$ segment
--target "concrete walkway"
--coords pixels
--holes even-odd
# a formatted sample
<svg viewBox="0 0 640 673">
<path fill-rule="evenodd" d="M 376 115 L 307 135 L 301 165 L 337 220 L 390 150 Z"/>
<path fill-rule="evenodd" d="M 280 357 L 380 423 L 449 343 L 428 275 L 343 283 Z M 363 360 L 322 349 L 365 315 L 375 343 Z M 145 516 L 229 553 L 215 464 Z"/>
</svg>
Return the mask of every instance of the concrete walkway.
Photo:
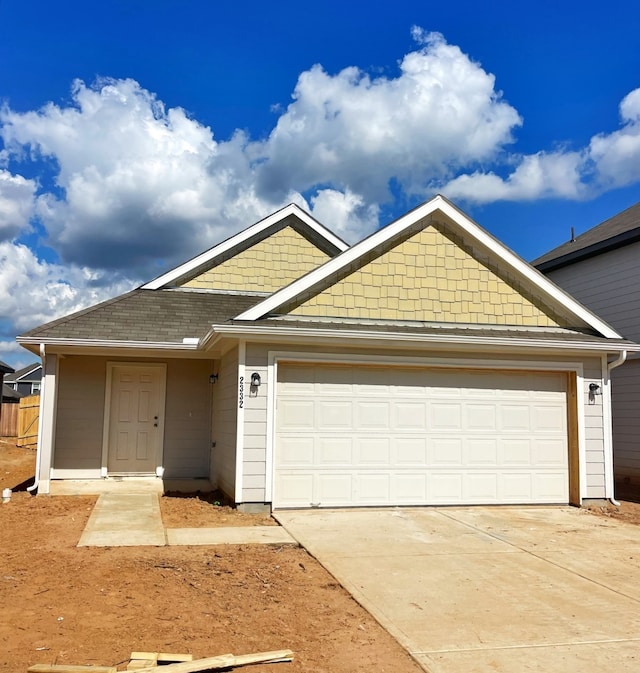
<svg viewBox="0 0 640 673">
<path fill-rule="evenodd" d="M 246 544 L 298 544 L 281 526 L 197 528 L 164 529 L 163 525 L 157 493 L 104 493 L 99 496 L 77 546 L 139 546 Z"/>
<path fill-rule="evenodd" d="M 552 673 L 635 673 L 640 670 L 640 527 L 597 517 L 573 508 L 475 508 L 307 511 L 277 512 L 276 518 L 399 641 L 426 670 L 435 673 L 517 673 L 521 671 Z"/>
</svg>

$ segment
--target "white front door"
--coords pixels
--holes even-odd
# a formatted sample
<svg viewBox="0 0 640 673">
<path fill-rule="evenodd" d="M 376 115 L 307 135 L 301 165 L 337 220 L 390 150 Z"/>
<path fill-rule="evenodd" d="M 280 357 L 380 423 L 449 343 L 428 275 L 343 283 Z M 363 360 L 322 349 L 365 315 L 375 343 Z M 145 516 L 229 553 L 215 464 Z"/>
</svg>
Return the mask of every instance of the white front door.
<svg viewBox="0 0 640 673">
<path fill-rule="evenodd" d="M 110 408 L 109 406 L 107 461 L 108 472 L 112 475 L 155 474 L 160 464 L 164 416 L 165 367 L 161 365 L 113 365 L 111 369 Z"/>
</svg>

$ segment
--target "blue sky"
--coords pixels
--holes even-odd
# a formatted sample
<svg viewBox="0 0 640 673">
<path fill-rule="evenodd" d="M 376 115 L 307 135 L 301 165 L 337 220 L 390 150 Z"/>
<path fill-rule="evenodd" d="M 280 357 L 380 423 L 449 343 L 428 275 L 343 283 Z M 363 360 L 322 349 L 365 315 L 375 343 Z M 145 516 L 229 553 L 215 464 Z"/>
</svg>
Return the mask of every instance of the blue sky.
<svg viewBox="0 0 640 673">
<path fill-rule="evenodd" d="M 440 191 L 527 260 L 567 240 L 572 225 L 579 233 L 640 200 L 640 4 L 628 2 L 413 2 L 321 3 L 320 7 L 297 2 L 207 2 L 200 0 L 114 0 L 101 4 L 63 0 L 59 3 L 0 1 L 0 359 L 19 367 L 31 358 L 14 344 L 15 335 L 33 326 L 127 290 L 208 247 L 290 201 L 296 201 L 337 233 L 353 242 Z"/>
</svg>

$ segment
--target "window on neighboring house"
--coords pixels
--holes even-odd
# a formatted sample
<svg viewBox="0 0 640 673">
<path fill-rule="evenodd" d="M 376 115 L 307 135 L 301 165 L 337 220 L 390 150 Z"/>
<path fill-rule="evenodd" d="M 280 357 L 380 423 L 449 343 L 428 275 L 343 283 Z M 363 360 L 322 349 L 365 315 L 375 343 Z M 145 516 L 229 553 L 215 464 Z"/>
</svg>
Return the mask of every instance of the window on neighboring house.
<svg viewBox="0 0 640 673">
<path fill-rule="evenodd" d="M 39 392 L 40 392 L 41 386 L 41 382 L 32 382 L 31 385 L 31 394 L 35 394 Z"/>
</svg>

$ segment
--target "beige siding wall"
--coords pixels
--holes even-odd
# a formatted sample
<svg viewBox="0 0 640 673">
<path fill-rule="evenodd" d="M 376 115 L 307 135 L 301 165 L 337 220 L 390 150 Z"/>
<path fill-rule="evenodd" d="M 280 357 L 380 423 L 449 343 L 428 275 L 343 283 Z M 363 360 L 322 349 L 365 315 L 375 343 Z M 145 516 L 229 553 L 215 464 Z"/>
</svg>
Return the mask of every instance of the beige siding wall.
<svg viewBox="0 0 640 673">
<path fill-rule="evenodd" d="M 210 477 L 211 483 L 229 496 L 237 500 L 235 490 L 237 430 L 237 408 L 238 358 L 238 352 L 237 348 L 225 355 L 217 365 L 218 380 L 213 386 L 213 405 L 212 438 L 215 445 L 212 449 L 212 455 Z"/>
<path fill-rule="evenodd" d="M 516 279 L 503 272 L 438 225 L 432 225 L 416 233 L 410 238 L 378 256 L 315 296 L 311 296 L 291 311 L 293 315 L 393 320 L 413 320 L 471 324 L 492 324 L 526 326 L 557 326 L 562 320 L 526 293 Z"/>
<path fill-rule="evenodd" d="M 100 470 L 101 466 L 105 393 L 106 359 L 75 356 L 68 356 L 59 359 L 57 407 L 53 460 L 52 466 L 56 469 Z"/>
<path fill-rule="evenodd" d="M 247 344 L 247 378 L 255 371 L 261 374 L 262 384 L 256 397 L 248 398 L 246 406 L 244 428 L 245 452 L 243 464 L 245 487 L 243 497 L 245 501 L 260 502 L 264 496 L 266 464 L 267 387 L 273 384 L 268 378 L 268 350 L 281 350 L 289 352 L 315 352 L 310 347 L 283 347 L 275 349 L 267 345 L 257 344 Z M 581 490 L 585 498 L 605 498 L 605 473 L 603 396 L 596 396 L 592 402 L 589 398 L 589 383 L 594 382 L 602 385 L 601 359 L 597 357 L 581 359 L 569 356 L 540 358 L 533 356 L 523 356 L 524 360 L 539 362 L 544 366 L 544 362 L 574 362 L 583 364 L 584 380 L 582 395 L 585 426 L 584 433 L 586 483 Z M 434 353 L 398 351 L 385 351 L 383 355 L 416 358 L 434 357 Z M 441 356 L 449 360 L 469 360 L 472 356 L 468 353 L 456 352 Z M 354 348 L 350 354 L 378 357 L 381 353 Z M 318 348 L 316 352 L 345 354 L 345 350 Z M 492 357 L 481 355 L 481 359 L 486 360 Z"/>
<path fill-rule="evenodd" d="M 328 260 L 328 256 L 291 227 L 286 227 L 272 235 L 184 284 L 184 287 L 203 289 L 222 289 L 227 290 L 272 292 L 279 289 Z"/>
<path fill-rule="evenodd" d="M 135 359 L 80 356 L 67 356 L 60 359 L 57 412 L 53 467 L 57 469 L 99 470 L 101 466 L 107 367 L 107 362 L 144 362 Z M 209 461 L 211 392 L 207 381 L 212 365 L 209 360 L 154 360 L 147 362 L 161 362 L 167 365 L 164 444 L 163 460 L 166 478 L 190 478 L 207 476 Z"/>
<path fill-rule="evenodd" d="M 206 360 L 167 360 L 167 386 L 165 412 L 164 457 L 165 479 L 208 478 L 211 438 L 211 405 L 212 387 L 209 383 L 209 376 L 213 371 L 213 362 Z"/>
<path fill-rule="evenodd" d="M 610 324 L 625 337 L 634 341 L 640 341 L 640 293 L 637 288 L 640 277 L 640 243 L 635 243 L 551 272 L 549 278 Z M 640 483 L 640 376 L 640 362 L 634 359 L 630 360 L 612 372 L 613 434 L 614 465 L 616 478 L 628 478 L 634 482 Z"/>
<path fill-rule="evenodd" d="M 267 396 L 269 387 L 266 351 L 264 347 L 248 344 L 246 352 L 246 372 L 244 426 L 243 485 L 243 502 L 265 502 L 266 454 L 267 422 Z M 250 384 L 251 375 L 255 372 L 261 376 L 261 386 L 251 391 Z"/>
</svg>

